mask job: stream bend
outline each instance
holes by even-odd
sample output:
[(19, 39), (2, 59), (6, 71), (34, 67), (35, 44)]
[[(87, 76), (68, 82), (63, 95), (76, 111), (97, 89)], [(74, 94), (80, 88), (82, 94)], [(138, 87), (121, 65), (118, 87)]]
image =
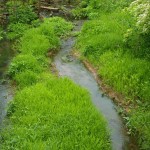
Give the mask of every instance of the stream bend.
[[(92, 101), (96, 107), (104, 116), (108, 123), (108, 125), (111, 131), (111, 135), (112, 149), (115, 150), (124, 150), (128, 149), (128, 143), (129, 140), (125, 133), (122, 121), (116, 110), (116, 107), (114, 103), (108, 97), (104, 96), (103, 96), (102, 92), (99, 88), (99, 86), (93, 76), (78, 59), (70, 55), (70, 53), (75, 43), (75, 37), (71, 37), (62, 42), (61, 50), (56, 56), (54, 60), (55, 65), (57, 70), (58, 70), (60, 76), (64, 76), (68, 77), (74, 81), (74, 82), (87, 89), (90, 93)], [(78, 31), (80, 30), (83, 23), (82, 21), (78, 21), (76, 26), (74, 30), (74, 31)]]

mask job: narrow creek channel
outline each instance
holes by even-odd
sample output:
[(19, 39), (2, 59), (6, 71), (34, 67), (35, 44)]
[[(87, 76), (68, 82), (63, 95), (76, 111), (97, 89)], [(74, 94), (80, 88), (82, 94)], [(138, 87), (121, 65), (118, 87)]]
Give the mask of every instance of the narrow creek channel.
[(2, 40), (0, 43), (0, 127), (1, 125), (3, 120), (6, 114), (6, 110), (7, 102), (12, 99), (12, 89), (10, 85), (7, 80), (6, 80), (4, 76), (5, 76), (5, 73), (8, 66), (12, 57), (13, 57), (13, 51), (12, 51), (10, 42), (6, 40)]
[[(98, 110), (103, 114), (107, 121), (110, 129), (111, 135), (112, 149), (115, 150), (128, 150), (129, 140), (128, 136), (126, 136), (122, 121), (116, 110), (116, 107), (114, 103), (108, 97), (104, 96), (102, 96), (102, 92), (99, 88), (98, 84), (91, 73), (87, 70), (80, 60), (79, 60), (71, 55), (72, 50), (75, 43), (76, 38), (75, 37), (71, 37), (66, 40), (65, 39), (62, 43), (61, 51), (55, 56), (54, 63), (58, 71), (60, 76), (66, 76), (73, 80), (76, 83), (87, 89), (90, 92), (92, 101)], [(83, 23), (82, 21), (77, 21), (76, 24), (74, 31), (80, 31), (81, 27)]]

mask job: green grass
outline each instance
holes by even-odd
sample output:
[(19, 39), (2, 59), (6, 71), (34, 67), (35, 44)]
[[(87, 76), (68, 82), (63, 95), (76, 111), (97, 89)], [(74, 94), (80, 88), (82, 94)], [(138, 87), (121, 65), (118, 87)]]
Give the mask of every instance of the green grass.
[[(108, 133), (106, 129), (106, 123), (104, 119), (94, 107), (91, 103), (90, 97), (88, 92), (80, 87), (76, 85), (69, 80), (65, 78), (64, 79), (60, 78), (48, 77), (52, 79), (50, 79), (45, 82), (37, 84), (28, 88), (25, 88), (16, 95), (12, 104), (13, 114), (9, 113), (11, 124), (12, 125), (8, 126), (2, 134), (2, 149), (20, 149), (24, 150), (29, 149), (36, 150), (36, 148), (41, 149), (65, 149), (97, 149), (106, 150), (110, 149), (110, 144), (108, 138)], [(7, 111), (11, 113), (11, 110)]]
[[(101, 15), (101, 18), (97, 20), (92, 20), (88, 21), (84, 24), (80, 34), (77, 41), (77, 46), (80, 50), (83, 55), (87, 57), (91, 57), (92, 56), (97, 59), (101, 55), (107, 51), (109, 50), (113, 50), (118, 49), (123, 47), (124, 45), (123, 38), (124, 40), (124, 35), (129, 26), (129, 23), (131, 20), (127, 13), (123, 12), (118, 13), (118, 11), (115, 12), (111, 14), (107, 14)], [(128, 20), (129, 22), (126, 21)]]
[(144, 102), (149, 101), (150, 93), (150, 89), (148, 88), (150, 84), (150, 79), (149, 81), (150, 73), (150, 64), (148, 61), (139, 59), (139, 58), (136, 59), (131, 56), (132, 55), (126, 54), (122, 54), (122, 52), (118, 51), (114, 52), (108, 51), (110, 52), (107, 52), (99, 58), (99, 62), (98, 63), (100, 67), (99, 73), (103, 78), (107, 84), (111, 85), (116, 91), (120, 92), (125, 95), (126, 95), (126, 97), (132, 100), (136, 100), (139, 99)]
[(13, 77), (17, 74), (24, 71), (29, 70), (33, 71), (38, 73), (43, 71), (43, 69), (39, 62), (37, 60), (33, 55), (25, 54), (27, 55), (20, 54), (16, 56), (12, 61), (9, 67), (8, 72), (11, 77)]

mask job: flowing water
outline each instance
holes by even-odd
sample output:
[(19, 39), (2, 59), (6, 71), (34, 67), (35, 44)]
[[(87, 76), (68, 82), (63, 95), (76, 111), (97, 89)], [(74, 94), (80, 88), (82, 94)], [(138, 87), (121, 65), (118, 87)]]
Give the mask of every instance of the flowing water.
[[(55, 65), (57, 70), (58, 70), (60, 76), (66, 76), (73, 80), (76, 83), (87, 89), (90, 93), (91, 94), (91, 98), (97, 109), (103, 114), (106, 119), (108, 123), (108, 125), (111, 131), (111, 135), (112, 149), (115, 150), (124, 150), (128, 149), (128, 146), (129, 140), (125, 133), (123, 125), (121, 119), (116, 110), (117, 109), (115, 105), (108, 97), (104, 96), (103, 96), (102, 92), (99, 88), (99, 86), (93, 76), (78, 59), (72, 56), (71, 53), (73, 47), (75, 43), (75, 37), (71, 37), (66, 40), (62, 42), (62, 45), (61, 50), (57, 55), (54, 60)], [(75, 31), (79, 31), (82, 25), (82, 21), (78, 21), (76, 27), (75, 26)]]
[(8, 82), (5, 78), (5, 73), (8, 65), (13, 55), (13, 51), (11, 49), (11, 45), (9, 41), (5, 40), (4, 40), (0, 42), (0, 124), (2, 123), (4, 116), (5, 118), (6, 112), (6, 106), (8, 101), (12, 99), (12, 90)]

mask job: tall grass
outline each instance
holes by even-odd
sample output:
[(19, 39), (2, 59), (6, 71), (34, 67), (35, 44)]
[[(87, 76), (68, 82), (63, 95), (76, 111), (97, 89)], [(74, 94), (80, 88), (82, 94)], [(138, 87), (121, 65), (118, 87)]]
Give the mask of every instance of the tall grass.
[[(106, 150), (110, 149), (110, 144), (108, 140), (108, 134), (106, 128), (106, 124), (102, 116), (100, 116), (91, 103), (89, 93), (85, 90), (76, 85), (67, 79), (63, 79), (51, 78), (45, 82), (37, 84), (28, 88), (25, 88), (16, 95), (11, 108), (13, 108), (13, 114), (9, 113), (10, 119), (12, 123), (11, 128), (9, 125), (2, 134), (3, 139), (2, 142), (3, 149), (21, 149), (23, 150), (30, 149), (34, 150), (39, 149), (65, 149), (97, 149)], [(11, 110), (7, 111), (11, 113)]]

